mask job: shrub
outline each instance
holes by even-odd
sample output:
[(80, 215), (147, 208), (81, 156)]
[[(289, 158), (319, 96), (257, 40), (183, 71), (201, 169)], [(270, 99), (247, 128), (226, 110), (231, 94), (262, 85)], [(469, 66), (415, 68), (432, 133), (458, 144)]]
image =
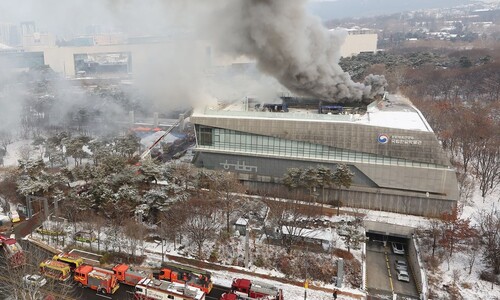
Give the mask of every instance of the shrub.
[(294, 270), (291, 257), (287, 255), (281, 255), (283, 256), (279, 256), (277, 262), (277, 266), (278, 270), (288, 276), (292, 275)]
[(214, 248), (211, 252), (208, 260), (211, 262), (218, 262), (218, 249), (216, 248)]
[(485, 270), (480, 273), (480, 279), (486, 281), (498, 284), (500, 283), (500, 281), (494, 273), (489, 271), (488, 271)]
[(345, 260), (349, 260), (353, 259), (353, 254), (347, 251), (348, 250), (338, 249), (338, 248), (333, 251), (334, 256), (336, 256)]
[(262, 255), (260, 255), (260, 254), (256, 256), (253, 264), (257, 267), (264, 267), (265, 265), (265, 261)]
[(471, 284), (467, 282), (464, 282), (460, 285), (464, 288), (467, 289), (471, 289), (472, 287), (472, 285)]
[(106, 264), (110, 263), (112, 256), (110, 253), (104, 253), (101, 257), (99, 261), (100, 261), (100, 264)]
[(60, 231), (52, 230), (42, 228), (38, 228), (37, 227), (36, 232), (41, 234), (43, 235), (56, 236), (60, 236), (65, 235), (65, 233), (64, 231)]
[(361, 264), (358, 260), (350, 259), (352, 260), (347, 260), (344, 262), (345, 280), (350, 283), (353, 287), (360, 287), (362, 282), (361, 269)]

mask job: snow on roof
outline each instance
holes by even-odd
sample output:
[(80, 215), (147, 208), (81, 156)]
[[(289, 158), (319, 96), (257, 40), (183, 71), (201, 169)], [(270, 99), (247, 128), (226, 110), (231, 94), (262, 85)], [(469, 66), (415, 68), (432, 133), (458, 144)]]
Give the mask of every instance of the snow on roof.
[(69, 185), (72, 189), (73, 188), (77, 186), (82, 186), (86, 184), (86, 181), (84, 180), (78, 180), (76, 181), (70, 182)]
[(419, 131), (432, 132), (431, 128), (419, 110), (406, 98), (400, 95), (387, 95), (383, 101), (375, 101), (368, 105), (367, 111), (364, 115), (356, 114), (321, 114), (317, 113), (317, 108), (312, 110), (289, 108), (289, 112), (285, 113), (281, 112), (253, 111), (245, 107), (246, 101), (237, 101), (228, 105), (221, 109), (213, 108), (198, 109), (194, 111), (193, 117), (199, 116), (219, 118), (220, 117), (240, 119), (244, 118), (251, 119), (268, 119), (294, 121), (321, 122), (335, 122), (361, 124), (372, 126), (384, 127)]
[(333, 236), (330, 228), (325, 228), (311, 229), (295, 227), (287, 226), (282, 226), (281, 230), (282, 234), (287, 235), (297, 236), (307, 238), (327, 241), (331, 241)]
[[(150, 147), (155, 141), (163, 135), (165, 134), (165, 131), (158, 131), (154, 133), (146, 136), (141, 139), (140, 142), (142, 145), (146, 147)], [(171, 134), (170, 134), (166, 136), (165, 136), (162, 141), (168, 143), (169, 143), (173, 142), (178, 139), (177, 137)]]
[(240, 217), (235, 223), (235, 225), (239, 225), (246, 226), (248, 225), (248, 219)]
[(7, 45), (0, 43), (0, 50), (6, 50), (13, 49), (13, 48)]

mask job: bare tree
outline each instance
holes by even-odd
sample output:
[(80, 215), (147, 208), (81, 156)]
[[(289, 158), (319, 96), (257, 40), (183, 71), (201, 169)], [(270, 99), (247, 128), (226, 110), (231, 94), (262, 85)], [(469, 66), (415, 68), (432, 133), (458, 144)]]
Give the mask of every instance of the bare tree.
[(475, 229), (470, 226), (470, 219), (463, 219), (459, 218), (458, 213), (456, 208), (449, 213), (443, 213), (440, 218), (442, 222), (441, 225), (441, 231), (442, 235), (438, 242), (448, 251), (448, 264), (450, 259), (456, 250), (462, 250), (476, 237), (478, 233)]
[(128, 241), (128, 248), (129, 248), (132, 259), (136, 256), (136, 252), (139, 245), (142, 244), (143, 238), (144, 240), (146, 230), (143, 224), (139, 223), (132, 219), (128, 219), (125, 224), (124, 231), (125, 237), (127, 237)]
[(212, 198), (217, 201), (221, 204), (220, 209), (224, 213), (226, 222), (226, 231), (228, 235), (230, 232), (230, 216), (236, 209), (239, 205), (241, 201), (240, 194), (244, 192), (245, 188), (238, 179), (237, 174), (229, 172), (221, 171), (216, 171), (211, 174), (210, 189), (210, 193)]
[(97, 244), (97, 251), (99, 252), (101, 249), (101, 235), (104, 231), (106, 224), (107, 226), (107, 221), (105, 218), (98, 214), (93, 213), (92, 217), (88, 219), (90, 223), (90, 226), (91, 232), (95, 232), (96, 236)]
[(160, 219), (159, 223), (158, 234), (162, 248), (162, 263), (164, 259), (164, 246), (167, 240), (171, 240), (174, 244), (174, 248), (176, 248), (177, 238), (179, 238), (179, 243), (182, 243), (183, 228), (185, 222), (188, 215), (189, 215), (185, 208), (186, 202), (177, 202), (168, 208), (168, 210), (161, 212), (159, 219)]
[(428, 234), (430, 235), (432, 242), (432, 246), (431, 244), (432, 250), (432, 257), (436, 256), (435, 255), (435, 251), (438, 245), (438, 239), (441, 233), (441, 224), (440, 220), (434, 219), (432, 219), (429, 224)]
[(305, 203), (298, 200), (266, 200), (270, 210), (268, 216), (270, 220), (285, 237), (282, 242), (284, 242), (288, 253), (291, 253), (293, 247), (304, 235), (307, 230), (305, 227), (309, 220), (317, 217), (321, 213), (321, 208), (313, 204), (307, 202)]
[(467, 246), (465, 251), (467, 255), (467, 262), (469, 269), (469, 273), (467, 274), (471, 275), (472, 271), (472, 269), (476, 261), (477, 255), (479, 252), (481, 248), (480, 242), (480, 238), (479, 236), (475, 236), (471, 238), (471, 243)]
[(480, 227), (480, 232), (483, 242), (485, 246), (485, 251), (483, 256), (485, 260), (493, 270), (495, 274), (500, 274), (500, 211), (494, 209), (490, 211), (484, 210), (480, 212), (478, 218), (481, 222), (479, 223)]
[(6, 154), (7, 150), (7, 146), (12, 143), (12, 135), (9, 131), (5, 130), (1, 130), (0, 133), (0, 146), (4, 151)]
[(197, 176), (197, 171), (195, 167), (191, 164), (183, 163), (178, 163), (180, 164), (175, 164), (171, 166), (170, 173), (171, 180), (178, 185), (184, 187), (185, 191), (195, 187)]
[(25, 144), (27, 145), (22, 145), (21, 148), (20, 146), (18, 151), (21, 159), (26, 161), (30, 159), (32, 154), (33, 149), (32, 149), (31, 145)]
[(46, 284), (42, 286), (26, 283), (25, 276), (39, 274), (39, 263), (52, 257), (40, 248), (30, 243), (26, 243), (24, 251), (26, 262), (24, 265), (13, 267), (7, 264), (5, 260), (0, 261), (0, 280), (3, 282), (0, 285), (0, 295), (6, 299), (21, 300), (41, 300), (50, 295), (58, 299), (73, 299), (72, 290), (71, 285), (65, 284), (63, 285), (54, 280), (46, 280)]
[(479, 180), (479, 187), (481, 191), (481, 195), (484, 199), (486, 195), (496, 187), (500, 182), (500, 139), (497, 131), (496, 135), (489, 139), (482, 140), (477, 149), (476, 158), (473, 164)]
[(197, 248), (198, 259), (204, 259), (203, 251), (202, 253), (204, 243), (208, 240), (214, 237), (220, 226), (217, 213), (216, 202), (209, 199), (191, 198), (186, 204), (190, 209), (190, 213), (187, 217), (184, 225), (184, 229), (187, 235), (191, 240), (192, 242), (196, 244)]

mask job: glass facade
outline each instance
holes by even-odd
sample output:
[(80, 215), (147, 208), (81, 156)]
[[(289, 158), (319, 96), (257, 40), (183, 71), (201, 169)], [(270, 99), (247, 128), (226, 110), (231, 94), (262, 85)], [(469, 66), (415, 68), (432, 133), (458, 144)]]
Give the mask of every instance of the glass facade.
[(219, 151), (233, 152), (242, 154), (247, 153), (255, 155), (262, 155), (282, 157), (315, 159), (324, 161), (358, 163), (401, 166), (412, 167), (435, 168), (443, 169), (448, 167), (429, 163), (419, 162), (367, 153), (359, 152), (300, 141), (294, 141), (273, 137), (253, 134), (231, 130), (197, 125), (196, 131), (198, 144), (198, 149), (203, 150), (203, 149)]

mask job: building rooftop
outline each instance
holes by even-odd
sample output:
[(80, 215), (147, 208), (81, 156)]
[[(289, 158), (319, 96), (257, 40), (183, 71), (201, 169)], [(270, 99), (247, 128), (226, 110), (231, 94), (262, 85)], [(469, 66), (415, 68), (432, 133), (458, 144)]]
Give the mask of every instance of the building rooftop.
[[(337, 111), (333, 113), (319, 113), (318, 103), (299, 107), (290, 106), (285, 109), (281, 105), (282, 100), (266, 103), (274, 103), (268, 104), (253, 105), (256, 99), (250, 100), (246, 97), (230, 104), (208, 107), (197, 109), (193, 112), (193, 117), (202, 117), (249, 119), (270, 119), (294, 121), (315, 122), (334, 122), (360, 124), (372, 126), (429, 132), (433, 131), (419, 110), (411, 104), (408, 99), (400, 95), (386, 95), (383, 100), (376, 100), (364, 107), (349, 107), (349, 105), (331, 105), (341, 107), (341, 112)], [(269, 109), (264, 109), (267, 107), (272, 107)]]

